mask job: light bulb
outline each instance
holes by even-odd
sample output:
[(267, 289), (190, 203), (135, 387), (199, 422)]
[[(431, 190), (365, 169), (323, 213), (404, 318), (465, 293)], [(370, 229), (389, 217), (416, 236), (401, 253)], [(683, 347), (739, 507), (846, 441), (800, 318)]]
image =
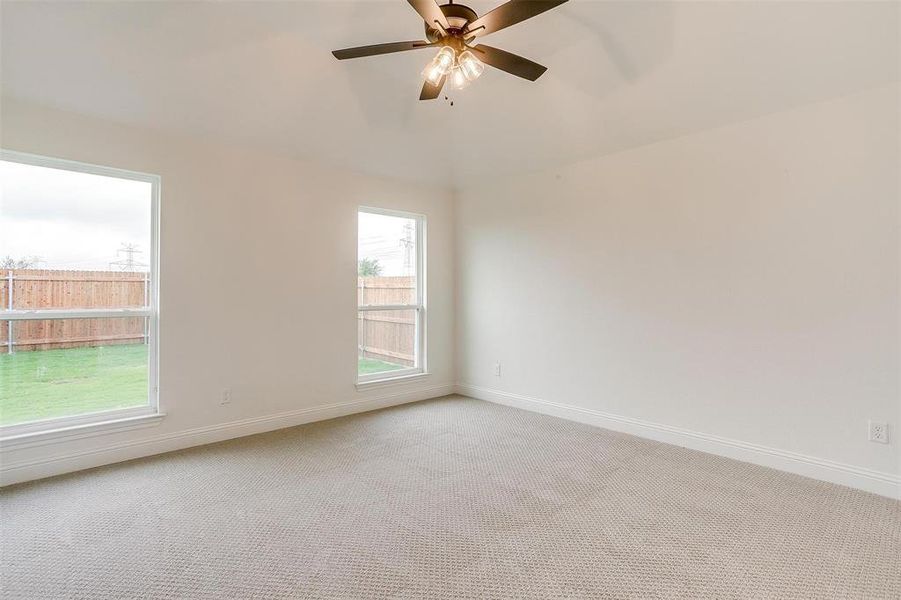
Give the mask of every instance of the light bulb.
[(468, 81), (473, 81), (479, 77), (484, 70), (484, 64), (479, 60), (468, 50), (467, 50), (460, 54), (459, 61), (460, 68)]
[(451, 71), (448, 77), (448, 83), (451, 89), (455, 89), (457, 90), (462, 89), (469, 84), (469, 80), (465, 75), (461, 67), (455, 66)]
[(433, 61), (427, 65), (422, 74), (425, 79), (432, 85), (437, 85), (445, 74), (437, 64)]
[(452, 48), (445, 46), (439, 52), (436, 56), (425, 68), (421, 74), (431, 85), (438, 85), (442, 77), (450, 71), (454, 64), (455, 54)]
[(455, 57), (455, 53), (453, 49), (444, 45), (434, 59), (435, 64), (439, 66), (442, 70), (442, 74), (446, 74), (453, 66)]

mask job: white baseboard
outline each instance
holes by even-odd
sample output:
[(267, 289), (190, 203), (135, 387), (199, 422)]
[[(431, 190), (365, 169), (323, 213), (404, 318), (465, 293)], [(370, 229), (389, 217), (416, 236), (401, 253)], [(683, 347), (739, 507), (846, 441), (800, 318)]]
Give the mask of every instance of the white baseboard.
[(457, 393), (479, 399), (563, 418), (717, 455), (859, 489), (896, 499), (901, 499), (901, 477), (888, 473), (875, 471), (791, 452), (627, 417), (468, 384), (459, 383), (454, 387)]
[(0, 468), (0, 486), (23, 482), (182, 449), (309, 423), (442, 396), (453, 393), (453, 385), (446, 384), (410, 390), (397, 391), (363, 399), (325, 405), (191, 429), (75, 452), (50, 454), (36, 459), (10, 463), (4, 459)]

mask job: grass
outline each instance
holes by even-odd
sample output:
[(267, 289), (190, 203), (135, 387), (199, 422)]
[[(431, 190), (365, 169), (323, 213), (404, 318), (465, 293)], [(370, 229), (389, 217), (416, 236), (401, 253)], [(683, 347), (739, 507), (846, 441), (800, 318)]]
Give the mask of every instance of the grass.
[[(8, 425), (44, 419), (139, 406), (148, 401), (147, 345), (129, 345), (48, 350), (0, 354), (0, 425)], [(368, 358), (358, 358), (358, 374), (365, 374), (390, 371), (403, 368), (399, 365)]]
[(22, 352), (0, 355), (0, 426), (43, 419), (138, 406), (146, 403), (148, 395), (147, 346), (140, 344), (89, 347)]
[(361, 375), (374, 373), (391, 371), (403, 368), (403, 365), (385, 362), (379, 360), (359, 357), (358, 360), (358, 374)]

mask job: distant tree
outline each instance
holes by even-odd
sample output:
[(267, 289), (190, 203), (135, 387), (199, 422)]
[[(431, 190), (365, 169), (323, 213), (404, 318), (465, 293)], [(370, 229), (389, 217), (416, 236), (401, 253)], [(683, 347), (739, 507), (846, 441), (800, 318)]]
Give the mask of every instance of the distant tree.
[(382, 271), (382, 267), (379, 263), (378, 259), (366, 258), (361, 258), (358, 263), (358, 276), (379, 276)]
[(5, 256), (0, 262), (0, 269), (28, 269), (37, 266), (39, 261), (38, 257), (24, 257), (19, 259), (15, 259), (10, 256)]

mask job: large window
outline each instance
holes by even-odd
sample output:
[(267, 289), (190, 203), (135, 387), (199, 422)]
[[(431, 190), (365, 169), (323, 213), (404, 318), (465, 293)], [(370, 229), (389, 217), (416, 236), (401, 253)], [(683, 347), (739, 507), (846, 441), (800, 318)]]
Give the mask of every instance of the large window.
[(10, 438), (102, 422), (123, 422), (158, 413), (156, 372), (157, 356), (157, 222), (159, 179), (155, 176), (0, 150), (0, 438)]
[(358, 276), (357, 280), (358, 322), (358, 382), (365, 382), (406, 376), (425, 372), (424, 356), (425, 334), (424, 257), (425, 223), (423, 216), (378, 209), (362, 208), (358, 216)]

